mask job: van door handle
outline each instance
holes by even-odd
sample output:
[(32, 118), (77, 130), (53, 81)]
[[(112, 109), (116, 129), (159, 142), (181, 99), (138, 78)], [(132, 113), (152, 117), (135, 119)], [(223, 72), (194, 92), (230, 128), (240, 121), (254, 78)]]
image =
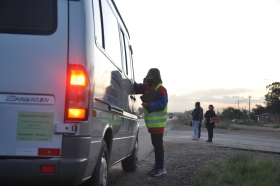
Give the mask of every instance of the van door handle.
[(123, 111), (123, 110), (117, 107), (115, 107), (111, 105), (110, 104), (109, 110), (114, 112), (121, 113), (122, 115)]

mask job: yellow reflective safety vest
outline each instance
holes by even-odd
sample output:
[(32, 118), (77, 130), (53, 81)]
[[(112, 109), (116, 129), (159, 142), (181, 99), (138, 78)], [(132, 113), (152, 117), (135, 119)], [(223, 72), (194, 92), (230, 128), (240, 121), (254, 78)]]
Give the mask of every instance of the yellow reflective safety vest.
[[(167, 118), (167, 104), (164, 109), (161, 111), (154, 111), (150, 113), (144, 108), (144, 119), (147, 127), (150, 128), (157, 128), (164, 127), (166, 126)], [(162, 86), (162, 84), (158, 84), (156, 88), (155, 89), (156, 92), (158, 88)]]

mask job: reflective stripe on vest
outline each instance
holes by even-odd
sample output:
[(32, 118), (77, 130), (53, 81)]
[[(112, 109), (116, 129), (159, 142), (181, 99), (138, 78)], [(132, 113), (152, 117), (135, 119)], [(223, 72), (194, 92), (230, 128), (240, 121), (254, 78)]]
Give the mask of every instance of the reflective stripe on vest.
[[(157, 128), (164, 127), (166, 126), (167, 116), (167, 104), (164, 109), (161, 111), (154, 111), (150, 113), (144, 108), (144, 117), (146, 125), (149, 128)], [(158, 84), (156, 88), (155, 87), (156, 92), (157, 90), (163, 84)]]

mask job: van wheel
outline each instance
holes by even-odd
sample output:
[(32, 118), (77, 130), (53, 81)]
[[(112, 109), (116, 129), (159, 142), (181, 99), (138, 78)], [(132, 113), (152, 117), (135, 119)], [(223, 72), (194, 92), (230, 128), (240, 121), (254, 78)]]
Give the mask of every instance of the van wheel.
[(121, 162), (123, 171), (127, 172), (131, 172), (136, 170), (138, 166), (138, 153), (139, 149), (138, 144), (138, 138), (136, 138), (136, 139), (133, 151), (132, 150), (132, 154), (123, 160)]
[(105, 186), (107, 185), (108, 171), (108, 152), (106, 143), (103, 140), (101, 151), (102, 153), (100, 154), (98, 159), (93, 173), (91, 178), (82, 186)]

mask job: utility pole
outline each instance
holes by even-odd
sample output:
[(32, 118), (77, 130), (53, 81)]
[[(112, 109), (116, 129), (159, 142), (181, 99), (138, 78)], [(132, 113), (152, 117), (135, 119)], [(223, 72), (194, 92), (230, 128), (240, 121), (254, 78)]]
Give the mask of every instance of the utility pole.
[(238, 101), (238, 111), (239, 109), (239, 99)]
[(246, 100), (237, 100), (238, 104), (238, 111), (239, 109), (239, 104), (240, 102), (244, 102)]
[(248, 115), (249, 119), (249, 123), (250, 121), (250, 102), (251, 96), (249, 96), (249, 113)]

